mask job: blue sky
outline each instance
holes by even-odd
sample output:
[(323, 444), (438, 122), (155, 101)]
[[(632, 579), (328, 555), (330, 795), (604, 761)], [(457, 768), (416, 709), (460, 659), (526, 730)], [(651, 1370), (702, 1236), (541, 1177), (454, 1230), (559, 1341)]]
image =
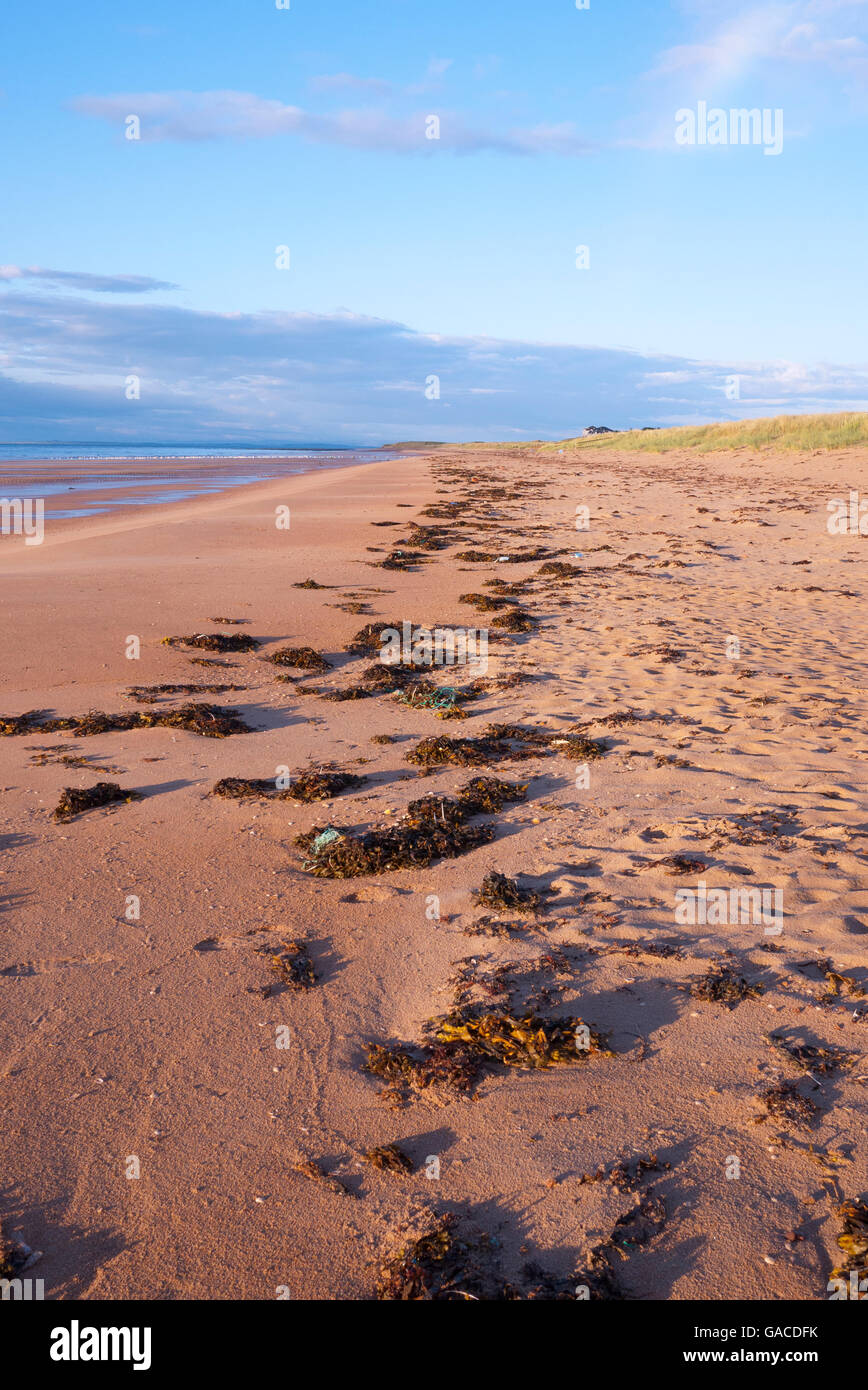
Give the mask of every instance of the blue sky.
[[(661, 424), (807, 410), (867, 408), (864, 144), (868, 114), (867, 0), (811, 0), (730, 8), (700, 0), (651, 6), (638, 0), (475, 1), (347, 0), (212, 0), (40, 7), (7, 0), (0, 26), (0, 138), (3, 150), (0, 293), (0, 438), (381, 442), (394, 438), (519, 438), (575, 435), (587, 424)], [(782, 111), (783, 149), (773, 156), (752, 144), (684, 146), (675, 141), (676, 112), (699, 105)], [(128, 375), (141, 378), (138, 401), (123, 394)], [(141, 139), (125, 138), (127, 116), (138, 116)], [(576, 246), (589, 247), (589, 269), (576, 269)], [(275, 267), (276, 247), (289, 246), (289, 269)], [(431, 116), (439, 120), (439, 140), (424, 137)], [(429, 377), (439, 377), (439, 396), (424, 393)]]

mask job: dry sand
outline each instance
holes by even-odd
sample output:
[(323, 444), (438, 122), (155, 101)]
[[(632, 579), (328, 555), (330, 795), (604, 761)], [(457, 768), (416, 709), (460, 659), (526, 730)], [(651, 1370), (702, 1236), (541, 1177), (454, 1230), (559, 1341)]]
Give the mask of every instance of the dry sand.
[[(864, 539), (826, 533), (826, 500), (856, 487), (865, 451), (811, 456), (545, 456), (456, 450), (239, 488), (212, 498), (49, 524), (42, 547), (0, 539), (4, 637), (2, 713), (128, 711), (127, 685), (223, 679), (245, 690), (206, 698), (239, 711), (255, 731), (218, 741), (163, 727), (84, 738), (46, 733), (0, 739), (5, 814), (0, 955), (1, 1210), (7, 1235), (45, 1253), (34, 1269), (53, 1298), (238, 1299), (374, 1297), (381, 1264), (432, 1216), (455, 1211), (464, 1230), (497, 1238), (491, 1256), (521, 1293), (546, 1273), (573, 1279), (603, 1243), (623, 1294), (644, 1299), (826, 1299), (843, 1199), (866, 1193), (867, 892)], [(378, 697), (339, 704), (298, 692), (261, 658), (279, 645), (312, 645), (337, 663), (335, 672), (300, 681), (325, 690), (355, 681), (363, 664), (343, 651), (363, 622), (396, 619), (471, 627), (487, 621), (458, 597), (495, 579), (535, 577), (540, 562), (467, 564), (454, 557), (468, 545), (506, 555), (522, 544), (545, 546), (584, 571), (577, 579), (535, 578), (520, 604), (541, 621), (536, 632), (491, 643), (490, 677), (525, 670), (532, 681), (483, 696), (455, 722)], [(423, 779), (403, 755), (423, 736), (467, 737), (506, 719), (557, 731), (579, 722), (609, 749), (578, 788), (575, 764), (556, 752), (481, 770), (530, 783), (527, 801), (499, 812), (493, 842), (427, 868), (338, 881), (307, 874), (292, 835), (324, 822), (358, 829), (395, 820), (414, 796), (455, 790), (476, 770), (448, 766)], [(367, 1043), (422, 1042), (425, 1022), (451, 1008), (454, 972), (467, 960), (484, 993), (502, 965), (514, 999), (547, 1017), (578, 1016), (609, 1035), (613, 1055), (547, 1071), (489, 1068), (470, 1097), (424, 1091), (396, 1109), (362, 1067)], [(768, 936), (761, 924), (679, 925), (673, 895), (702, 878), (712, 887), (774, 886), (783, 890), (784, 931)], [(367, 776), (367, 784), (324, 805), (209, 798), (221, 776), (270, 777), (327, 761)], [(495, 868), (548, 895), (544, 911), (500, 935), (481, 934), (471, 892)], [(426, 505), (453, 501), (463, 540), (406, 572), (375, 567), (415, 518)], [(258, 944), (306, 935), (319, 982), (307, 992), (276, 989)], [(252, 634), (264, 646), (218, 671), (160, 639), (204, 630)], [(110, 778), (145, 799), (53, 823), (60, 789)], [(854, 1065), (811, 1079), (764, 1041), (768, 1033), (850, 1051)], [(764, 992), (728, 1006), (692, 997), (687, 988), (721, 958)], [(818, 1108), (803, 1125), (768, 1113), (760, 1095), (784, 1077)], [(362, 1153), (398, 1140), (416, 1165), (406, 1178), (370, 1168)], [(660, 1164), (630, 1192), (606, 1173), (623, 1158), (656, 1155)], [(47, 746), (92, 760), (93, 771), (32, 758)], [(344, 1194), (295, 1170), (310, 1158), (347, 1186)], [(369, 613), (355, 616), (334, 606), (368, 587)], [(682, 875), (657, 862), (675, 854), (704, 861)], [(292, 507), (290, 531), (275, 528), (275, 507)], [(580, 505), (590, 507), (590, 530), (574, 529)], [(129, 636), (141, 637), (140, 660), (124, 656)], [(125, 919), (130, 894), (141, 899), (140, 920)], [(244, 626), (219, 628), (213, 616), (244, 618)], [(309, 576), (334, 589), (293, 589)], [(830, 958), (840, 981), (810, 963)], [(637, 723), (603, 722), (629, 709)]]

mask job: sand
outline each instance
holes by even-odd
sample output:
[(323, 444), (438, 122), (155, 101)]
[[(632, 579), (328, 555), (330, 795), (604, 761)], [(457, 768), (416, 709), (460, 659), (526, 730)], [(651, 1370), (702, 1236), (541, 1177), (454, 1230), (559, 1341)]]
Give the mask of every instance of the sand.
[[(868, 1031), (864, 539), (827, 533), (826, 500), (857, 486), (865, 451), (812, 455), (545, 455), (458, 449), (235, 488), (210, 498), (48, 523), (43, 546), (0, 538), (5, 659), (0, 714), (140, 709), (120, 693), (130, 685), (225, 680), (244, 691), (202, 697), (240, 712), (254, 731), (219, 741), (164, 727), (78, 738), (44, 733), (0, 739), (5, 816), (0, 954), (0, 1210), (6, 1235), (44, 1253), (34, 1269), (53, 1299), (372, 1299), (384, 1260), (444, 1212), (456, 1212), (462, 1232), (497, 1238), (492, 1256), (520, 1296), (545, 1272), (570, 1281), (607, 1241), (621, 1294), (643, 1299), (825, 1299), (841, 1223), (835, 1206), (866, 1191), (865, 1092)], [(424, 736), (473, 737), (492, 720), (560, 732), (576, 722), (608, 748), (579, 787), (575, 763), (553, 750), (481, 771), (529, 783), (528, 800), (498, 812), (493, 842), (429, 867), (338, 881), (308, 874), (291, 837), (321, 823), (359, 830), (396, 820), (415, 796), (454, 792), (476, 769), (446, 766), (425, 777), (404, 756)], [(296, 692), (263, 657), (280, 646), (312, 645), (336, 665), (326, 676), (287, 672), (317, 690), (349, 684), (365, 666), (343, 650), (362, 623), (395, 619), (473, 627), (488, 622), (458, 595), (536, 575), (520, 604), (540, 621), (536, 631), (491, 643), (489, 678), (523, 670), (531, 681), (485, 694), (453, 722), (382, 696), (338, 704)], [(460, 961), (485, 988), (505, 965), (515, 1001), (548, 1018), (577, 1015), (608, 1035), (612, 1054), (551, 1070), (487, 1069), (471, 1096), (426, 1091), (394, 1105), (362, 1067), (368, 1043), (421, 1043), (426, 1021), (449, 1011)], [(369, 780), (325, 805), (209, 797), (218, 778), (291, 775), (327, 761)], [(684, 924), (676, 920), (675, 892), (703, 880), (709, 887), (781, 889), (782, 931), (751, 922)], [(463, 539), (404, 572), (377, 567), (408, 526), (426, 505), (453, 502)], [(471, 894), (494, 868), (544, 896), (544, 911), (484, 935)], [(304, 936), (318, 979), (309, 991), (279, 989), (258, 946)], [(212, 669), (161, 638), (204, 631), (251, 634), (264, 645)], [(144, 798), (54, 823), (60, 788), (110, 779)], [(567, 581), (537, 576), (540, 563), (462, 563), (455, 554), (469, 546), (504, 553), (540, 544), (583, 571)], [(853, 1063), (830, 1074), (800, 1074), (765, 1038), (769, 1034), (849, 1051)], [(764, 991), (727, 1006), (689, 993), (716, 960)], [(770, 1115), (760, 1096), (783, 1077), (818, 1107), (810, 1124)], [(363, 1152), (397, 1140), (415, 1164), (407, 1177), (372, 1169)], [(625, 1192), (610, 1172), (623, 1159), (656, 1155), (659, 1164)], [(612, 1256), (618, 1218), (649, 1212), (658, 1216)], [(94, 770), (32, 760), (45, 747), (89, 758)], [(309, 1159), (345, 1184), (343, 1193), (296, 1170)], [(365, 589), (369, 612), (353, 615), (336, 606)], [(574, 528), (579, 506), (590, 508), (590, 529)], [(702, 861), (674, 874), (670, 855)], [(281, 506), (291, 507), (290, 530), (274, 525)], [(293, 589), (309, 576), (332, 589)]]

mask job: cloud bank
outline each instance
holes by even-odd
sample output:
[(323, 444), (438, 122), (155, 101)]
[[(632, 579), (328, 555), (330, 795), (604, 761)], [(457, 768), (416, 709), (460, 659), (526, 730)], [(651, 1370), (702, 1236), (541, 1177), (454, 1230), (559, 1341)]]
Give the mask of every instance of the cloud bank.
[[(587, 346), (564, 346), (426, 334), (398, 323), (346, 313), (330, 315), (277, 312), (218, 314), (167, 305), (30, 292), (25, 279), (14, 278), (0, 300), (0, 440), (82, 439), (128, 441), (378, 444), (398, 439), (554, 439), (575, 435), (590, 423), (619, 427), (685, 423), (777, 413), (868, 408), (868, 368), (708, 362)], [(140, 379), (140, 399), (127, 400), (124, 385), (131, 374)]]

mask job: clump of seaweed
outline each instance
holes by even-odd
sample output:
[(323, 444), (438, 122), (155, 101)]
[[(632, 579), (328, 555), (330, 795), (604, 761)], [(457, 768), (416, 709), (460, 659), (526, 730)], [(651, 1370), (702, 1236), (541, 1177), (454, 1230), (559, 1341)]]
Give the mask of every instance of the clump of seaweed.
[[(258, 954), (268, 957), (270, 970), (277, 976), (279, 982), (293, 990), (299, 991), (312, 988), (316, 983), (316, 976), (313, 963), (303, 940), (281, 940), (275, 945), (270, 945), (257, 948)], [(274, 992), (275, 986), (270, 986), (263, 992), (267, 995)]]
[(234, 684), (170, 683), (164, 683), (155, 685), (130, 687), (121, 692), (123, 697), (142, 703), (149, 703), (160, 696), (178, 694), (220, 694), (245, 690), (246, 686)]
[(162, 639), (164, 645), (181, 646), (220, 652), (253, 652), (260, 646), (259, 641), (246, 634), (200, 633), (186, 636), (170, 636)]
[(371, 736), (370, 741), (375, 744), (384, 745), (393, 744), (396, 740), (396, 736), (389, 734), (380, 734)]
[(210, 795), (219, 797), (237, 799), (246, 799), (274, 795), (277, 789), (275, 779), (250, 779), (229, 777), (219, 780), (212, 789)]
[(535, 912), (539, 906), (540, 898), (538, 894), (522, 889), (516, 881), (499, 872), (493, 871), (484, 878), (480, 889), (473, 893), (473, 900), (476, 905), (490, 908), (497, 911), (515, 911), (521, 913)]
[(398, 571), (408, 570), (416, 566), (421, 561), (427, 559), (423, 552), (415, 550), (404, 550), (396, 549), (388, 554), (386, 559), (379, 563), (379, 567), (389, 570)]
[(375, 1147), (365, 1152), (364, 1157), (367, 1162), (379, 1170), (392, 1172), (403, 1175), (413, 1171), (413, 1163), (396, 1142)]
[(813, 1102), (799, 1091), (797, 1081), (781, 1081), (762, 1093), (761, 1099), (771, 1115), (797, 1125), (807, 1125), (813, 1121), (817, 1113), (817, 1108)]
[(672, 854), (663, 857), (647, 866), (651, 868), (665, 868), (670, 876), (681, 875), (691, 873), (701, 873), (707, 869), (707, 865), (704, 860), (694, 857), (677, 854)]
[(521, 1298), (520, 1292), (502, 1277), (495, 1252), (497, 1243), (481, 1232), (471, 1238), (459, 1238), (457, 1233), (458, 1217), (452, 1213), (446, 1213), (423, 1235), (415, 1238), (382, 1268), (377, 1293), (380, 1301), (514, 1301)]
[(543, 750), (563, 752), (568, 756), (585, 760), (602, 756), (606, 749), (604, 744), (570, 732), (562, 734), (546, 730), (536, 730), (519, 724), (495, 723), (487, 726), (480, 735), (468, 738), (430, 737), (423, 739), (405, 755), (407, 761), (426, 767), (448, 764), (480, 766), (503, 760), (525, 758)]
[[(833, 1269), (831, 1277), (839, 1279), (847, 1278), (851, 1290), (856, 1289), (849, 1296), (868, 1301), (868, 1293), (864, 1282), (868, 1277), (868, 1204), (851, 1198), (835, 1209), (843, 1224), (843, 1231), (837, 1238), (837, 1244), (846, 1257), (843, 1264)], [(855, 1273), (856, 1279), (848, 1278)]]
[(427, 680), (410, 682), (397, 695), (397, 701), (411, 708), (429, 709), (440, 719), (466, 718), (468, 714), (460, 707), (464, 699), (473, 697), (457, 687), (445, 686), (438, 686)]
[(542, 576), (549, 575), (558, 578), (572, 578), (584, 573), (581, 567), (566, 562), (556, 561), (548, 561), (540, 567), (537, 573)]
[(494, 611), (510, 606), (508, 598), (498, 597), (477, 593), (466, 593), (459, 595), (459, 602), (471, 605), (479, 611), (487, 612)]
[(525, 611), (517, 608), (511, 608), (492, 619), (491, 626), (507, 632), (519, 634), (533, 631), (537, 626), (537, 620)]
[(512, 783), (491, 777), (478, 776), (472, 779), (457, 791), (458, 798), (468, 809), (468, 814), (492, 813), (500, 811), (506, 804), (524, 801), (528, 784)]
[(692, 983), (689, 987), (689, 991), (693, 997), (707, 1001), (721, 1003), (729, 1006), (748, 998), (757, 997), (763, 993), (763, 987), (759, 984), (750, 984), (730, 967), (721, 962), (713, 962), (704, 977)]
[(308, 646), (281, 648), (267, 655), (265, 659), (271, 664), (284, 667), (298, 668), (315, 671), (326, 671), (332, 669), (332, 664), (320, 653)]
[(321, 584), (311, 578), (302, 581), (292, 583), (293, 588), (307, 590), (319, 590), (332, 588), (337, 586)]
[(242, 625), (250, 620), (243, 618), (224, 617), (211, 617), (209, 621), (223, 625), (232, 626)]
[(252, 797), (273, 797), (277, 799), (290, 799), (309, 803), (328, 800), (347, 789), (363, 785), (367, 780), (365, 776), (332, 769), (311, 769), (302, 773), (285, 787), (280, 787), (277, 779), (260, 779), (226, 778), (219, 780), (212, 789), (211, 795), (229, 798), (244, 799)]
[(365, 668), (358, 683), (339, 690), (329, 691), (325, 696), (327, 700), (340, 702), (398, 693), (414, 680), (414, 671), (401, 664), (377, 663)]
[(89, 711), (86, 715), (47, 719), (42, 717), (43, 711), (32, 711), (29, 715), (0, 720), (0, 734), (9, 736), (39, 732), (72, 732), (76, 737), (93, 736), (105, 733), (160, 726), (184, 729), (202, 736), (223, 738), (233, 734), (252, 732), (242, 719), (229, 710), (207, 703), (189, 703), (172, 709), (151, 709), (124, 714), (110, 714), (100, 711)]
[[(495, 827), (490, 823), (472, 827), (459, 822), (441, 806), (439, 819), (417, 805), (399, 821), (386, 827), (372, 829), (359, 836), (351, 836), (332, 827), (316, 826), (293, 841), (305, 854), (305, 869), (317, 876), (341, 879), (403, 868), (426, 867), (439, 859), (456, 857), (492, 840)], [(469, 813), (461, 807), (462, 821)]]
[(583, 762), (594, 760), (603, 756), (608, 751), (605, 743), (568, 730), (564, 735), (552, 735), (549, 740), (549, 746), (572, 760)]
[(100, 782), (89, 788), (64, 788), (61, 794), (60, 800), (51, 817), (56, 821), (64, 823), (89, 810), (121, 802), (129, 802), (144, 799), (139, 791), (122, 789), (118, 784), (109, 782)]
[(842, 1049), (821, 1047), (772, 1034), (767, 1034), (764, 1039), (776, 1049), (793, 1065), (803, 1072), (812, 1074), (829, 1075), (840, 1069), (852, 1066), (856, 1057)]
[(335, 770), (316, 770), (310, 769), (291, 781), (286, 794), (292, 799), (309, 803), (316, 801), (328, 800), (347, 789), (359, 787), (367, 781), (366, 776)]
[(609, 1167), (601, 1165), (594, 1174), (583, 1174), (579, 1180), (580, 1184), (594, 1183), (607, 1180), (620, 1192), (625, 1193), (639, 1190), (642, 1186), (645, 1174), (649, 1172), (657, 1173), (671, 1169), (671, 1164), (667, 1162), (661, 1163), (656, 1152), (646, 1157), (637, 1155), (623, 1160)]
[(37, 731), (43, 726), (42, 717), (45, 712), (41, 710), (32, 710), (16, 716), (6, 716), (0, 717), (0, 736), (17, 736), (26, 735)]
[(517, 597), (526, 593), (528, 589), (528, 581), (518, 581), (510, 582), (494, 578), (483, 581), (483, 586), (491, 589), (495, 593), (504, 596)]
[(436, 1041), (465, 1048), (481, 1061), (487, 1060), (522, 1069), (539, 1069), (568, 1065), (585, 1061), (592, 1053), (609, 1056), (615, 1055), (608, 1049), (606, 1038), (576, 1018), (545, 1020), (531, 1013), (518, 1017), (505, 1012), (478, 1014), (469, 1010), (459, 1010), (443, 1019), (435, 1035)]
[(83, 717), (48, 721), (42, 727), (50, 731), (71, 731), (77, 736), (91, 736), (114, 731), (123, 731), (136, 728), (163, 727), (180, 728), (204, 737), (224, 738), (235, 734), (251, 732), (250, 728), (235, 712), (205, 702), (184, 704), (173, 709), (150, 709), (126, 715), (112, 715), (97, 711), (91, 711)]
[(495, 553), (474, 549), (471, 549), (459, 552), (455, 555), (455, 559), (465, 562), (474, 563), (483, 563), (496, 561), (498, 557)]
[(362, 655), (380, 651), (382, 644), (380, 638), (382, 631), (393, 630), (401, 631), (401, 623), (378, 621), (367, 624), (357, 632), (345, 649), (349, 652)]

